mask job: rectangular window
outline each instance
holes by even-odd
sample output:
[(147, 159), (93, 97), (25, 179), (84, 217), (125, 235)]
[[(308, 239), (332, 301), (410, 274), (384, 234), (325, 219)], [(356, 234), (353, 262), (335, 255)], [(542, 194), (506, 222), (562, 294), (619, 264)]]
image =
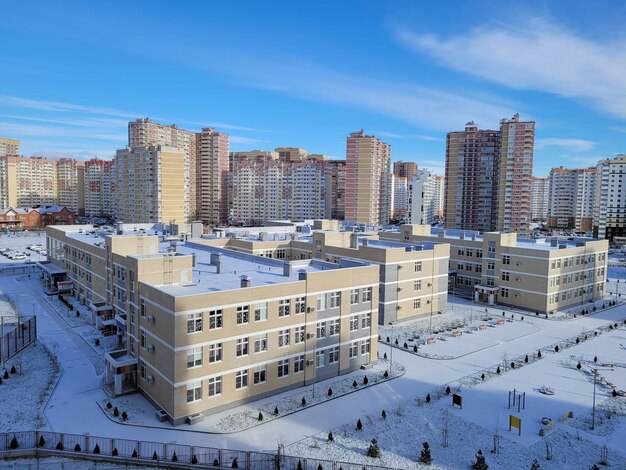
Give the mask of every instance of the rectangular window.
[(239, 389), (244, 388), (248, 386), (248, 369), (236, 372), (236, 389)]
[(218, 362), (222, 360), (222, 343), (220, 342), (221, 343), (217, 343), (209, 345), (209, 363), (211, 363)]
[(265, 334), (260, 334), (255, 337), (254, 344), (254, 352), (256, 353), (263, 352), (267, 350), (267, 334), (263, 333)]
[(220, 375), (219, 377), (209, 378), (208, 381), (208, 396), (213, 396), (220, 395), (222, 391), (222, 378)]
[(500, 289), (501, 293), (501, 297), (506, 298), (510, 297), (509, 296), (509, 289), (507, 288), (502, 288)]
[(298, 373), (304, 371), (304, 355), (301, 355), (294, 358), (294, 373)]
[(202, 347), (198, 347), (187, 350), (187, 367), (190, 368), (200, 366), (202, 365)]
[(339, 347), (337, 346), (329, 350), (329, 364), (337, 363), (339, 360)]
[(325, 351), (321, 350), (323, 351), (316, 351), (316, 367), (323, 367), (325, 364)]
[(361, 324), (362, 329), (365, 329), (370, 327), (371, 325), (371, 312), (369, 312), (367, 313), (362, 315), (362, 319)]
[(299, 297), (295, 299), (295, 314), (300, 314), (305, 313), (306, 303), (305, 297)]
[(358, 304), (359, 298), (359, 290), (357, 289), (352, 289), (351, 292), (351, 305), (353, 305)]
[(278, 313), (279, 317), (289, 316), (290, 314), (290, 300), (288, 299), (281, 299), (283, 300), (279, 300), (279, 309)]
[(419, 309), (421, 306), (421, 299), (414, 299), (413, 302), (413, 308), (415, 309)]
[(290, 334), (289, 329), (284, 329), (286, 330), (279, 330), (278, 335), (278, 347), (284, 347), (289, 346), (290, 340)]
[(355, 342), (351, 344), (349, 350), (349, 358), (353, 358), (358, 356), (358, 344), (359, 343)]
[(510, 275), (510, 273), (506, 271), (502, 271), (501, 276), (502, 280), (505, 281), (509, 281)]
[(236, 320), (238, 325), (245, 324), (247, 324), (249, 320), (249, 306), (247, 305), (245, 306), (241, 306), (237, 307), (237, 309)]
[(340, 331), (340, 319), (336, 319), (334, 320), (329, 321), (329, 335), (332, 336), (339, 335)]
[(146, 336), (144, 331), (142, 329), (140, 336), (140, 345), (142, 348), (146, 348)]
[(277, 374), (279, 378), (282, 377), (289, 375), (289, 359), (279, 360), (278, 365)]
[(146, 379), (146, 364), (144, 361), (140, 361), (140, 376), (142, 379)]
[(319, 294), (317, 297), (317, 310), (319, 311), (326, 310), (326, 294)]
[(372, 294), (372, 289), (371, 287), (367, 287), (362, 290), (362, 301), (363, 303), (367, 302), (371, 302)]
[(296, 344), (304, 342), (305, 338), (305, 327), (303, 326), (299, 326), (295, 328), (294, 335), (294, 340)]
[(415, 262), (414, 267), (414, 271), (417, 272), (421, 272), (422, 270), (422, 262)]
[(256, 304), (255, 305), (255, 309), (254, 313), (255, 317), (255, 321), (263, 321), (267, 320), (267, 303), (258, 303)]
[(258, 384), (265, 383), (266, 379), (266, 366), (259, 366), (254, 369), (253, 380), (253, 384)]
[(503, 255), (502, 260), (502, 264), (505, 265), (510, 265), (510, 256), (508, 255)]
[(202, 399), (202, 381), (197, 381), (187, 385), (187, 403), (191, 403)]
[(361, 343), (361, 355), (369, 354), (370, 350), (370, 340), (368, 339)]
[(421, 288), (421, 280), (415, 280), (414, 283), (414, 290), (420, 290)]
[(214, 310), (209, 312), (209, 329), (217, 329), (222, 328), (223, 320), (222, 310), (220, 309), (218, 310)]
[(187, 315), (187, 333), (189, 334), (203, 331), (202, 330), (202, 312), (198, 312), (196, 313)]
[(146, 315), (146, 311), (145, 300), (143, 299), (141, 299), (140, 308), (140, 315), (141, 317), (145, 317)]
[(350, 331), (354, 331), (358, 330), (359, 320), (358, 322), (358, 317), (359, 316), (355, 315), (351, 317), (350, 318)]
[(332, 292), (330, 295), (330, 308), (338, 308), (340, 305), (340, 292), (336, 291), (338, 292)]
[(249, 343), (248, 338), (239, 338), (241, 339), (237, 339), (236, 348), (236, 356), (239, 357), (243, 356), (248, 355), (248, 345)]
[(321, 339), (326, 337), (326, 323), (324, 322), (318, 322), (316, 326), (316, 337), (317, 339)]

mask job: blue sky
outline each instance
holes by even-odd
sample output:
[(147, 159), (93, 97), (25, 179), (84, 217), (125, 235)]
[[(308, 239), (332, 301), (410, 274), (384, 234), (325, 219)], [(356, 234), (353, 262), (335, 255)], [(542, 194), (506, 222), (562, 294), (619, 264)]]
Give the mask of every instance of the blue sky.
[(139, 116), (194, 130), (210, 125), (231, 135), (231, 150), (271, 149), (277, 146), (295, 146), (345, 159), (345, 137), (351, 131), (364, 129), (392, 144), (392, 160), (411, 160), (442, 173), (445, 159), (445, 132), (460, 129), (471, 119), (484, 128), (497, 128), (499, 120), (519, 112), (522, 118), (536, 120), (535, 176), (545, 176), (553, 166), (586, 167), (626, 149), (626, 3), (573, 1), (483, 2), (346, 1), (286, 2), (147, 2), (21, 2), (0, 0), (4, 19), (0, 34), (0, 136), (22, 140), (22, 154), (65, 155), (109, 158), (126, 143), (126, 123)]

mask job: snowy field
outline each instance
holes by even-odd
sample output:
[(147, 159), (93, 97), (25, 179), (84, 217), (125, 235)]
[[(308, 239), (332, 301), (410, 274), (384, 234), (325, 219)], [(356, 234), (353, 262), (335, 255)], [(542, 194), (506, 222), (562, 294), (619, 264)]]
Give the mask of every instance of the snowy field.
[[(101, 352), (93, 349), (94, 335), (87, 334), (89, 325), (70, 325), (43, 296), (38, 278), (0, 277), (0, 293), (15, 303), (22, 313), (30, 313), (35, 302), (40, 342), (48, 345), (58, 358), (63, 373), (44, 411), (50, 430), (154, 441), (250, 450), (275, 451), (278, 444), (285, 444), (285, 454), (415, 469), (423, 441), (431, 444), (434, 469), (468, 469), (477, 450), (482, 449), (491, 468), (529, 469), (533, 459), (538, 459), (542, 469), (587, 469), (600, 461), (600, 448), (607, 445), (608, 463), (614, 468), (626, 468), (626, 425), (623, 414), (625, 397), (612, 397), (610, 384), (622, 391), (626, 385), (624, 373), (626, 335), (623, 322), (626, 317), (626, 304), (567, 321), (554, 321), (527, 315), (524, 321), (506, 322), (502, 325), (433, 344), (452, 358), (444, 360), (420, 356), (399, 348), (393, 349), (393, 363), (404, 367), (404, 375), (330, 400), (326, 398), (327, 382), (316, 384), (316, 395), (324, 395), (323, 401), (240, 432), (217, 434), (196, 431), (186, 425), (175, 428), (152, 427), (147, 421), (141, 429), (109, 419), (100, 406), (107, 398), (101, 387), (103, 364)], [(503, 367), (506, 359), (530, 354), (571, 337), (615, 323), (621, 326), (558, 353), (545, 353), (541, 359), (514, 370)], [(244, 418), (238, 421), (238, 413), (258, 414), (259, 408), (272, 413), (274, 406), (287, 411), (297, 400), (282, 402), (274, 397), (229, 410), (205, 419), (205, 425), (216, 425), (227, 416), (235, 417), (231, 429), (246, 427)], [(436, 398), (448, 383), (454, 393), (470, 374), (503, 365), (501, 375), (491, 374), (474, 387), (462, 386), (463, 410), (451, 406), (450, 397)], [(19, 419), (19, 429), (34, 429), (41, 426), (37, 394), (30, 394), (31, 386), (25, 385), (19, 397), (10, 398), (10, 403), (20, 400), (26, 409), (35, 410)], [(508, 391), (526, 392), (526, 407), (517, 414), (522, 420), (522, 436), (508, 430)], [(593, 388), (592, 364), (603, 367), (596, 389), (596, 428), (589, 430)], [(479, 320), (485, 309), (455, 304), (454, 316), (463, 312)], [(382, 455), (380, 460), (364, 456), (372, 438), (378, 439)], [(542, 438), (538, 435), (544, 416), (555, 423)], [(8, 411), (5, 386), (12, 378), (0, 385), (0, 406)], [(291, 396), (301, 400), (303, 388), (280, 395), (281, 400)], [(536, 390), (542, 386), (553, 388), (555, 395), (543, 395)], [(380, 356), (391, 355), (391, 347), (380, 344)], [(499, 453), (492, 453), (495, 433), (499, 436)], [(146, 415), (154, 416), (154, 408), (144, 403)], [(502, 311), (501, 307), (488, 311), (496, 319)], [(480, 347), (481, 334), (490, 347)], [(326, 442), (330, 430), (334, 436), (334, 443)], [(560, 418), (568, 411), (573, 411), (573, 418)], [(553, 458), (546, 460), (546, 442)], [(357, 419), (362, 421), (362, 431), (356, 431)], [(506, 309), (506, 317), (520, 314)], [(448, 443), (444, 443), (443, 432), (447, 429)], [(432, 402), (426, 403), (426, 394), (432, 394)], [(9, 418), (0, 417), (0, 423), (9, 422)], [(386, 420), (380, 416), (385, 408)], [(123, 400), (136, 400), (135, 395)], [(370, 370), (358, 373), (375, 374)]]
[(30, 254), (26, 260), (12, 260), (7, 257), (0, 254), (0, 268), (3, 265), (22, 265), (29, 261), (37, 262), (46, 258), (37, 253), (26, 248), (28, 245), (35, 244), (41, 244), (45, 247), (46, 241), (45, 232), (23, 232), (25, 233), (20, 233), (8, 235), (4, 233), (0, 234), (0, 248), (8, 248), (28, 254)]
[[(49, 391), (59, 372), (59, 368), (53, 356), (47, 352), (43, 345), (35, 343), (13, 357), (0, 370), (2, 381), (0, 385), (0, 422), (2, 431), (16, 431), (47, 428), (47, 424), (43, 415), (43, 406), (48, 397)], [(14, 365), (16, 371), (15, 375), (9, 372)], [(4, 379), (5, 369), (9, 375), (9, 379)]]

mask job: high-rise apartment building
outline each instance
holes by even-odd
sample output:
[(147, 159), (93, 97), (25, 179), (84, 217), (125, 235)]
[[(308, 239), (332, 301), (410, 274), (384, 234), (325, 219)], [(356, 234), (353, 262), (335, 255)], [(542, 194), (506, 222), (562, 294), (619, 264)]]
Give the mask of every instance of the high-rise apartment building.
[(328, 160), (326, 156), (306, 153), (304, 149), (276, 149), (276, 152), (257, 151), (232, 153), (230, 161), (230, 185), (229, 212), (230, 221), (235, 224), (252, 225), (260, 224), (268, 220), (286, 220), (299, 221), (318, 218), (342, 217), (344, 209), (343, 205), (345, 186), (345, 162)]
[(496, 227), (498, 231), (528, 233), (531, 218), (531, 207), (530, 196), (533, 164), (535, 125), (534, 121), (520, 121), (519, 114), (515, 114), (511, 119), (501, 119), (500, 124), (501, 145), (500, 150), (497, 207), (497, 222)]
[(97, 159), (92, 159), (84, 163), (84, 184), (85, 216), (112, 216), (114, 213), (114, 205), (115, 199), (114, 195), (115, 189), (115, 178), (113, 161), (108, 161)]
[(350, 221), (375, 225), (386, 224), (389, 220), (389, 176), (391, 147), (374, 136), (366, 135), (362, 129), (361, 131), (350, 133), (347, 140), (345, 218)]
[(197, 219), (212, 225), (222, 225), (228, 222), (228, 189), (229, 153), (229, 138), (227, 134), (217, 132), (212, 128), (203, 128), (201, 132), (196, 135), (197, 143), (196, 194)]
[(588, 232), (592, 230), (593, 220), (593, 209), (595, 198), (596, 168), (578, 169), (564, 169), (562, 166), (551, 170), (549, 178), (550, 182), (548, 221), (549, 227), (564, 229), (573, 229), (579, 232)]
[(497, 181), (499, 168), (500, 132), (493, 130), (480, 130), (474, 122), (467, 122), (464, 131), (452, 132), (448, 133), (446, 143), (445, 206), (444, 215), (446, 227), (451, 228), (491, 231), (495, 229), (497, 208)]
[(550, 178), (543, 178), (533, 177), (531, 185), (531, 221), (543, 221), (547, 220), (550, 195)]
[(16, 140), (4, 138), (0, 138), (0, 157), (7, 156), (19, 156), (19, 140)]
[(520, 121), (518, 113), (510, 119), (501, 119), (499, 130), (479, 130), (477, 125), (472, 122), (467, 123), (464, 131), (448, 133), (446, 147), (446, 200), (445, 219), (446, 227), (484, 231), (490, 230), (527, 232), (531, 217), (531, 208), (530, 197), (534, 143), (534, 121)]
[(182, 148), (159, 146), (125, 148), (118, 150), (115, 157), (115, 181), (116, 207), (115, 212), (118, 220), (140, 223), (154, 223), (159, 222), (180, 224), (186, 222), (189, 213), (185, 210), (185, 205), (188, 200), (185, 194), (185, 180), (186, 170), (182, 164), (185, 158)]
[(426, 169), (422, 169), (412, 178), (409, 184), (409, 211), (408, 218), (410, 224), (433, 224), (438, 218), (439, 207), (438, 206), (441, 199), (441, 177), (437, 177), (431, 170)]
[(626, 155), (619, 154), (613, 159), (601, 160), (597, 166), (594, 210), (593, 215), (593, 231), (594, 237), (608, 239), (612, 242), (615, 237), (626, 237), (626, 190), (624, 184), (626, 180)]
[(390, 220), (403, 220), (407, 217), (409, 209), (409, 179), (406, 177), (398, 176), (395, 174), (391, 174), (389, 180), (390, 208)]
[(417, 173), (418, 169), (418, 166), (416, 162), (410, 162), (396, 161), (393, 165), (393, 174), (398, 177), (402, 177), (406, 178), (410, 181)]
[(57, 203), (69, 209), (82, 215), (84, 206), (84, 162), (69, 158), (60, 158), (57, 163), (57, 190), (58, 192)]
[(445, 203), (445, 177), (441, 176), (435, 176), (435, 194), (433, 203), (435, 208), (435, 218), (438, 220), (442, 220), (443, 218)]

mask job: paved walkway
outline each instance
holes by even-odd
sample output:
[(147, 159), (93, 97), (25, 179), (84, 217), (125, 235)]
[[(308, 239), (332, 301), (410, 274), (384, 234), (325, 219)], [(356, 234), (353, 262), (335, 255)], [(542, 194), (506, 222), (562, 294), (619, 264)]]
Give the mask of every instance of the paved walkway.
[[(593, 316), (566, 322), (554, 322), (528, 317), (526, 321), (535, 323), (539, 330), (523, 338), (504, 341), (491, 348), (448, 361), (434, 361), (395, 349), (392, 359), (406, 366), (406, 374), (402, 377), (361, 391), (236, 434), (208, 436), (200, 433), (131, 427), (112, 422), (105, 417), (96, 402), (106, 397), (101, 388), (102, 358), (61, 318), (41, 295), (41, 287), (37, 279), (19, 282), (14, 278), (1, 278), (0, 290), (9, 295), (24, 313), (31, 313), (33, 302), (37, 311), (39, 336), (57, 355), (64, 373), (50, 400), (45, 413), (51, 429), (62, 432), (85, 433), (123, 438), (185, 443), (195, 445), (254, 450), (274, 450), (279, 443), (288, 444), (344, 424), (350, 424), (369, 414), (377, 416), (382, 408), (389, 409), (426, 394), (435, 388), (502, 361), (504, 356), (511, 357), (535, 351), (541, 347), (610, 322), (622, 321), (626, 316), (626, 304)], [(390, 354), (389, 346), (379, 345), (380, 355)]]

